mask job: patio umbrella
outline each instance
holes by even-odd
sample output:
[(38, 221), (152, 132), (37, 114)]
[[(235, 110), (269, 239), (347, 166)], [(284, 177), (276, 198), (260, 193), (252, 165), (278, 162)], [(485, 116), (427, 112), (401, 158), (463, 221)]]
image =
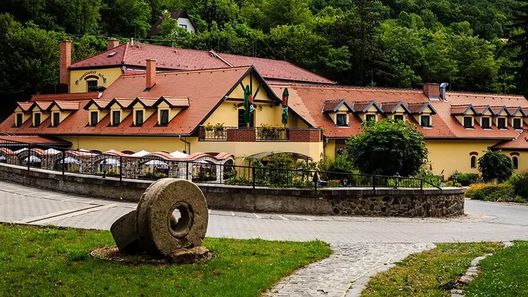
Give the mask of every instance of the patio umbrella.
[(119, 166), (120, 165), (120, 161), (117, 159), (107, 158), (106, 160), (105, 158), (101, 164), (103, 164), (103, 162), (107, 165), (115, 166)]
[(175, 151), (169, 154), (171, 155), (171, 156), (178, 159), (183, 159), (189, 157), (189, 155), (179, 151)]
[(28, 157), (27, 157), (23, 160), (26, 162), (28, 162), (28, 158), (30, 163), (40, 163), (41, 161), (41, 159), (35, 156), (30, 156)]
[(55, 155), (61, 153), (61, 151), (51, 148), (50, 148), (46, 150), (45, 151), (47, 155)]
[(146, 162), (145, 165), (152, 166), (153, 166), (159, 169), (168, 169), (169, 165), (167, 163), (160, 160), (153, 160)]
[(245, 87), (244, 94), (244, 111), (245, 109), (244, 117), (246, 124), (249, 128), (250, 125), (251, 119), (251, 113), (252, 113), (254, 109), (253, 105), (253, 101), (250, 88), (249, 85)]
[(76, 165), (80, 164), (80, 161), (72, 157), (67, 157), (62, 160), (61, 159), (61, 163), (68, 164), (78, 164)]
[(150, 154), (150, 152), (143, 150), (140, 151), (130, 155), (133, 157), (140, 157), (140, 158), (145, 156), (149, 154)]
[(288, 88), (285, 88), (283, 92), (282, 99), (282, 104), (283, 108), (282, 115), (282, 123), (286, 125), (288, 121), (288, 99), (289, 95)]

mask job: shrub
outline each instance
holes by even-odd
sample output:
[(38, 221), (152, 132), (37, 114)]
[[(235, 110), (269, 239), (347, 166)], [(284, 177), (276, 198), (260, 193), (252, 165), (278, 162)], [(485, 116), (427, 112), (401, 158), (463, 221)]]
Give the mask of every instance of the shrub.
[(485, 183), (475, 183), (468, 188), (466, 192), (466, 196), (472, 199), (479, 200), (489, 201), (510, 202), (521, 202), (523, 199), (516, 195), (514, 189), (512, 185), (508, 183), (495, 184)]
[(400, 121), (395, 122), (388, 120), (383, 120), (379, 122), (363, 126), (363, 132), (347, 141), (347, 152), (354, 165), (362, 172), (368, 174), (372, 174), (393, 175), (397, 173), (403, 176), (411, 176), (416, 174), (425, 162), (427, 157), (427, 151), (423, 137), (413, 124)]
[(354, 168), (352, 162), (345, 157), (338, 154), (335, 159), (326, 161), (321, 161), (319, 164), (319, 170), (325, 173), (320, 178), (327, 180), (340, 180), (349, 177), (352, 172), (353, 174)]
[(508, 181), (513, 187), (516, 194), (521, 197), (527, 200), (528, 200), (528, 171), (524, 171), (524, 172), (517, 174), (512, 175)]
[(481, 173), (484, 181), (487, 182), (495, 180), (502, 182), (506, 181), (513, 173), (513, 165), (511, 160), (507, 156), (503, 154), (498, 151), (494, 151), (488, 150), (478, 161), (478, 166)]
[(448, 179), (463, 186), (468, 186), (470, 185), (481, 181), (481, 179), (479, 175), (475, 173), (458, 173), (458, 172), (454, 174)]

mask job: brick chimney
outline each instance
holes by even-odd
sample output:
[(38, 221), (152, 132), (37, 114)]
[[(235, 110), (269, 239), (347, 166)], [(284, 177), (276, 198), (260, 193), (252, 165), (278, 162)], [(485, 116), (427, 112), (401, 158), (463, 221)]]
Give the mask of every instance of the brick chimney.
[(70, 73), (68, 68), (71, 64), (71, 52), (72, 42), (69, 40), (63, 40), (60, 44), (60, 60), (59, 79), (60, 77), (59, 83), (63, 85), (68, 85), (69, 87), (70, 79)]
[(113, 49), (114, 48), (120, 45), (119, 41), (115, 38), (108, 38), (107, 43), (107, 50)]
[(156, 84), (156, 60), (154, 59), (147, 59), (146, 62), (146, 89), (149, 90)]
[(437, 83), (424, 83), (423, 88), (423, 93), (430, 99), (440, 99), (440, 85)]

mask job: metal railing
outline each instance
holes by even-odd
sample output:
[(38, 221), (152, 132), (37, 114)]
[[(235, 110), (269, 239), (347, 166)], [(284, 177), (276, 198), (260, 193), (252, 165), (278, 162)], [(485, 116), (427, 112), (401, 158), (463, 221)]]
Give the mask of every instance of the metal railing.
[(374, 189), (381, 188), (414, 188), (418, 189), (431, 188), (440, 188), (441, 183), (440, 179), (431, 180), (413, 177), (390, 176), (359, 174), (344, 172), (332, 172), (302, 169), (270, 168), (260, 164), (254, 166), (236, 165), (232, 159), (217, 163), (209, 161), (184, 161), (167, 159), (166, 155), (153, 153), (143, 157), (136, 157), (118, 152), (112, 153), (102, 153), (94, 151), (73, 150), (59, 147), (4, 141), (0, 141), (0, 163), (24, 166), (29, 172), (33, 168), (39, 168), (59, 172), (63, 175), (70, 173), (82, 174), (109, 178), (147, 180), (154, 180), (166, 177), (182, 178), (198, 183), (234, 185), (254, 187), (295, 188), (305, 188), (309, 189), (357, 187)]

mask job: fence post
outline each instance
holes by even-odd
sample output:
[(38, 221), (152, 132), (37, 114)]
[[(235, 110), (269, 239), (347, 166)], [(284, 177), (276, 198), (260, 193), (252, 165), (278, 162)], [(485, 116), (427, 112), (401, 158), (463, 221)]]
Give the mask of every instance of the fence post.
[(373, 190), (377, 189), (376, 188), (375, 181), (375, 177), (376, 176), (372, 175), (372, 182)]
[(27, 148), (28, 150), (27, 165), (27, 171), (30, 171), (30, 167), (31, 153), (31, 144), (28, 144)]
[(316, 192), (318, 189), (318, 184), (319, 178), (316, 170), (314, 173), (313, 181), (314, 183), (314, 188)]
[(252, 184), (254, 190), (256, 185), (255, 177), (255, 173), (256, 171), (254, 166), (250, 168), (252, 168)]
[(119, 161), (119, 168), (120, 182), (121, 182), (123, 177), (122, 170), (123, 159), (121, 155)]
[(190, 162), (186, 161), (186, 180), (190, 179), (189, 178), (189, 163)]
[(62, 174), (64, 180), (65, 172), (65, 152), (66, 151), (62, 150)]
[(423, 190), (423, 179), (420, 179), (420, 190)]

